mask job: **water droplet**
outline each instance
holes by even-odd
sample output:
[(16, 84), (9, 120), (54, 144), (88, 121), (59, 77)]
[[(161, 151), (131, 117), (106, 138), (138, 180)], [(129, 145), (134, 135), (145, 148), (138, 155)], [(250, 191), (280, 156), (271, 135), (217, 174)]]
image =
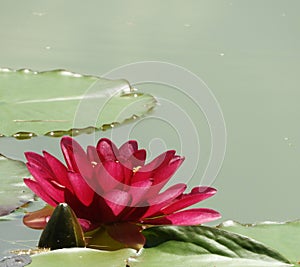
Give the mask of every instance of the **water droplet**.
[(290, 139), (288, 137), (284, 137), (284, 140), (287, 141)]
[(50, 50), (52, 48), (50, 46), (46, 46), (45, 48), (46, 50)]
[(218, 54), (222, 57), (226, 54), (224, 53), (223, 53)]
[(191, 24), (187, 23), (183, 25), (188, 28), (189, 27), (191, 27)]

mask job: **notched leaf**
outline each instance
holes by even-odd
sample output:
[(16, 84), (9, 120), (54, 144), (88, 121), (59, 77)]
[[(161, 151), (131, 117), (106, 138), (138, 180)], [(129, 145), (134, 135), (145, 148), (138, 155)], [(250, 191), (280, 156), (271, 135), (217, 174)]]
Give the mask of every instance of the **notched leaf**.
[(74, 136), (85, 133), (90, 133), (100, 130), (106, 130), (121, 124), (129, 122), (145, 114), (154, 108), (156, 104), (155, 98), (151, 95), (142, 93), (131, 87), (129, 83), (125, 80), (110, 80), (93, 76), (82, 75), (62, 70), (57, 70), (42, 72), (38, 72), (26, 69), (20, 70), (0, 69), (0, 107), (1, 111), (0, 116), (0, 121), (6, 121), (0, 125), (0, 136), (12, 136), (18, 139), (28, 139), (38, 135), (44, 135), (54, 137), (60, 137), (64, 135), (69, 135)]

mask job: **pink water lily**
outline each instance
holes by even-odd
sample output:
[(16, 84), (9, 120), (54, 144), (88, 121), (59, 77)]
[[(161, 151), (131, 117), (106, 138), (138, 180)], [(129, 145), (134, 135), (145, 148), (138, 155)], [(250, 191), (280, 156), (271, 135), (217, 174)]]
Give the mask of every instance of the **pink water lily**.
[[(50, 205), (54, 207), (63, 202), (67, 203), (74, 211), (84, 231), (90, 231), (101, 226), (106, 226), (110, 235), (117, 240), (124, 240), (126, 235), (132, 235), (140, 230), (142, 225), (197, 225), (220, 218), (220, 214), (212, 209), (202, 208), (184, 209), (216, 194), (216, 189), (209, 187), (195, 187), (188, 193), (184, 193), (187, 186), (182, 183), (176, 184), (163, 191), (163, 188), (185, 159), (175, 154), (175, 150), (170, 150), (163, 153), (150, 162), (146, 164), (146, 150), (138, 148), (137, 142), (132, 140), (128, 141), (119, 148), (111, 141), (105, 138), (100, 139), (96, 147), (88, 146), (86, 152), (72, 137), (62, 137), (61, 146), (66, 165), (50, 154), (44, 151), (42, 155), (31, 152), (25, 153), (27, 161), (27, 167), (33, 177), (24, 179), (27, 186), (38, 196)], [(27, 226), (35, 228), (43, 228), (52, 212), (44, 212), (31, 213), (24, 217), (24, 222)]]

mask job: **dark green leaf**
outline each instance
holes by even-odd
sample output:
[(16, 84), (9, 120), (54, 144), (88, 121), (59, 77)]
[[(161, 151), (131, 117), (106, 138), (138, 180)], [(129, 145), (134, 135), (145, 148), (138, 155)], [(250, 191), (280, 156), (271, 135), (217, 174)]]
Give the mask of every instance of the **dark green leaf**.
[(225, 231), (211, 227), (201, 226), (175, 227), (177, 226), (163, 226), (150, 228), (143, 231), (147, 241), (146, 246), (141, 256), (137, 258), (137, 263), (133, 262), (131, 266), (155, 266), (161, 262), (161, 266), (166, 266), (171, 263), (174, 266), (179, 266), (183, 263), (188, 266), (283, 266), (289, 263), (287, 259), (272, 249), (252, 239)]

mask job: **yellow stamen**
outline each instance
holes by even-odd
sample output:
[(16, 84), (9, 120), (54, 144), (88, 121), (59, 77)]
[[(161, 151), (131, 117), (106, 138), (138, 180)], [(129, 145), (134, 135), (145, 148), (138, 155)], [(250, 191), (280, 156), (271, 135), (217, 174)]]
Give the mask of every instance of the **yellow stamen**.
[(133, 173), (135, 174), (141, 167), (142, 166), (138, 166), (133, 168)]

